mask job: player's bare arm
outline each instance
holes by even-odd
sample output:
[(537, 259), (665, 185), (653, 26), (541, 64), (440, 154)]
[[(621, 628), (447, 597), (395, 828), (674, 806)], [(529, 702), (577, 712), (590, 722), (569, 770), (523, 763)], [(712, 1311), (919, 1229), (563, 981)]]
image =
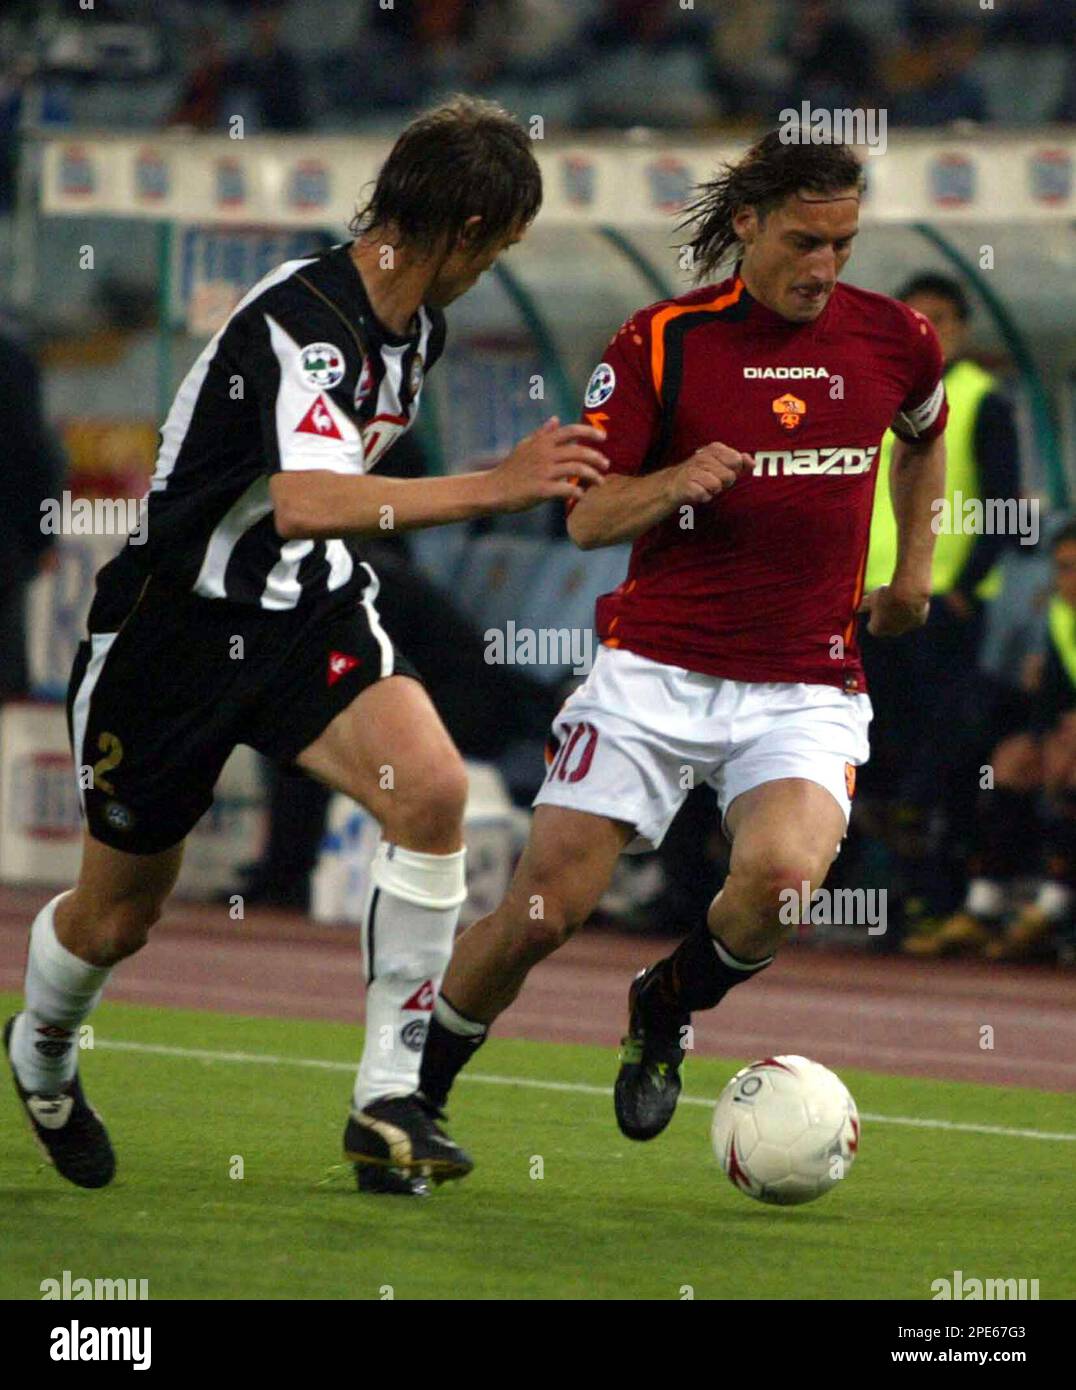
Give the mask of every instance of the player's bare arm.
[(944, 434), (927, 443), (918, 444), (896, 439), (891, 463), (890, 490), (898, 533), (898, 555), (891, 583), (865, 595), (861, 610), (870, 613), (869, 632), (876, 636), (901, 636), (926, 622), (932, 585), (931, 568), (936, 536), (932, 526), (934, 501), (945, 494), (945, 449)]
[(568, 520), (568, 531), (575, 544), (585, 551), (632, 540), (663, 520), (682, 505), (707, 505), (734, 484), (744, 468), (753, 465), (753, 457), (718, 441), (697, 450), (691, 457), (679, 464), (642, 477), (619, 476), (608, 478), (601, 492), (589, 491), (574, 508)]
[(548, 499), (582, 497), (585, 485), (598, 487), (605, 482), (606, 458), (589, 444), (603, 441), (604, 432), (588, 425), (561, 426), (555, 417), (519, 443), (499, 466), (487, 471), (440, 478), (396, 479), (370, 474), (355, 478), (323, 470), (276, 473), (269, 483), (277, 533), (284, 539), (326, 539), (342, 534), (374, 534), (386, 530), (386, 516), (391, 518), (390, 530), (409, 530), (467, 520), (488, 514), (519, 512)]

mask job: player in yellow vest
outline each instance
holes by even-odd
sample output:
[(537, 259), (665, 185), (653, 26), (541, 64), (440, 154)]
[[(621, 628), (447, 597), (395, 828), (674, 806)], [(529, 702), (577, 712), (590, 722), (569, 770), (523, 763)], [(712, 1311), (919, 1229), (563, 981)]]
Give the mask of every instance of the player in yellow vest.
[[(961, 885), (952, 881), (953, 852), (946, 842), (947, 826), (966, 824), (974, 814), (975, 782), (960, 769), (959, 706), (972, 698), (981, 628), (983, 585), (1011, 536), (972, 533), (955, 526), (938, 534), (933, 563), (933, 596), (928, 623), (897, 648), (862, 634), (861, 644), (875, 716), (871, 765), (862, 770), (861, 797), (883, 800), (891, 824), (887, 836), (895, 850), (895, 886), (907, 918), (948, 912)], [(1016, 497), (1019, 485), (1018, 444), (1011, 406), (998, 391), (996, 378), (966, 357), (971, 306), (958, 281), (928, 272), (912, 279), (898, 296), (935, 326), (946, 361), (945, 387), (951, 408), (947, 430), (946, 514), (959, 520), (966, 516), (965, 502)], [(897, 535), (889, 489), (890, 431), (881, 448), (865, 582), (867, 590), (888, 583), (896, 563)]]
[[(964, 905), (932, 939), (933, 950), (916, 954), (982, 954), (992, 960), (1016, 960), (1052, 953), (1059, 933), (1072, 929), (1076, 899), (1076, 522), (1070, 522), (1053, 540), (1054, 592), (1049, 604), (1045, 652), (1030, 661), (1025, 683), (1032, 695), (1025, 729), (1002, 740), (989, 757), (995, 785), (980, 792), (970, 879)], [(1005, 924), (1011, 910), (1013, 880), (1029, 876), (1039, 877), (1038, 894)]]

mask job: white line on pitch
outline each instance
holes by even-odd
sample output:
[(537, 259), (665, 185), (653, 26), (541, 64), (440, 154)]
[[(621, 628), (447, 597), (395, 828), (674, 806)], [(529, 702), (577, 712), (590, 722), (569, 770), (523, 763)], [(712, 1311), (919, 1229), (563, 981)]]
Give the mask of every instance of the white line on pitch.
[[(232, 1051), (214, 1051), (166, 1045), (96, 1038), (93, 1048), (167, 1056), (198, 1061), (280, 1066), (352, 1073), (356, 1070), (356, 1063)], [(1060, 1142), (1076, 1142), (1076, 1133), (1050, 1132), (993, 1125), (861, 1112), (861, 1118), (871, 1123)], [(469, 1082), (607, 1097), (612, 1096), (612, 1088), (588, 1084), (463, 1072), (460, 1079)], [(714, 1099), (685, 1095), (680, 1098), (682, 1104), (711, 1107)]]

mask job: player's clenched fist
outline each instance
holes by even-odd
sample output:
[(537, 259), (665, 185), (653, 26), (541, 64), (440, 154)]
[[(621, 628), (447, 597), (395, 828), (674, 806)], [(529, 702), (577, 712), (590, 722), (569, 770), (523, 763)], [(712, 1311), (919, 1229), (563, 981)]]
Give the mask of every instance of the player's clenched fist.
[(601, 485), (609, 465), (607, 459), (589, 444), (602, 442), (606, 437), (604, 431), (587, 425), (575, 424), (560, 426), (558, 418), (554, 416), (532, 434), (521, 440), (503, 462), (492, 471), (489, 477), (498, 511), (518, 512), (549, 498), (579, 499), (589, 485)]
[(716, 441), (699, 449), (686, 461), (669, 470), (669, 485), (673, 504), (689, 503), (702, 504), (707, 503), (734, 484), (743, 469), (754, 465), (754, 457)]
[(894, 586), (882, 586), (864, 595), (858, 612), (870, 614), (868, 630), (872, 636), (881, 637), (901, 636), (921, 626), (926, 622), (929, 612), (929, 596), (916, 591), (906, 591)]

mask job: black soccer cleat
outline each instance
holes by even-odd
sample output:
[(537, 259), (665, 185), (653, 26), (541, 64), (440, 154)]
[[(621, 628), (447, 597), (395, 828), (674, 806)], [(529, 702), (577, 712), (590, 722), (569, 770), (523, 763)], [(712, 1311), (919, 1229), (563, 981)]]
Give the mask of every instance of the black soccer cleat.
[(115, 1155), (106, 1130), (99, 1116), (87, 1103), (77, 1074), (60, 1092), (52, 1094), (30, 1093), (20, 1083), (10, 1056), (10, 1040), (15, 1021), (13, 1016), (4, 1026), (3, 1039), (17, 1094), (38, 1145), (61, 1176), (77, 1186), (90, 1189), (105, 1187), (113, 1179), (116, 1166)]
[(345, 1158), (354, 1165), (359, 1191), (418, 1196), (428, 1195), (430, 1185), (464, 1177), (473, 1169), (472, 1159), (437, 1124), (445, 1115), (418, 1092), (407, 1096), (382, 1099), (350, 1114), (344, 1135)]
[(640, 971), (630, 986), (628, 1034), (621, 1040), (620, 1063), (614, 1090), (614, 1105), (618, 1127), (627, 1138), (642, 1141), (652, 1139), (665, 1129), (673, 1116), (681, 1089), (679, 1070), (683, 1060), (683, 1030), (690, 1025), (690, 1014), (673, 1012), (655, 997), (656, 973), (659, 966)]

